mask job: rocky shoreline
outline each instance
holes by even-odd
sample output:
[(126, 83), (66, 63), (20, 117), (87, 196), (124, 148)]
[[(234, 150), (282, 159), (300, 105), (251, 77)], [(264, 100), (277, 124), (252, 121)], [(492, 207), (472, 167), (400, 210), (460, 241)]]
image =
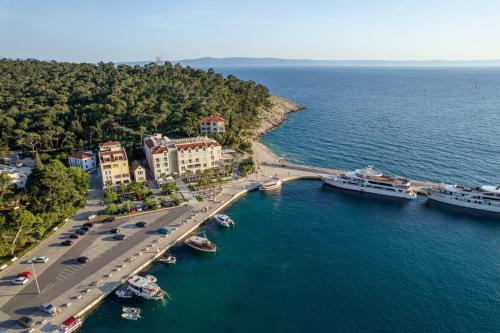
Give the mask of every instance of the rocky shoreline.
[(260, 117), (260, 123), (259, 127), (255, 131), (253, 136), (258, 137), (265, 134), (286, 121), (289, 113), (297, 112), (306, 109), (303, 105), (286, 99), (282, 97), (276, 96), (271, 96), (271, 100), (272, 106), (263, 112)]

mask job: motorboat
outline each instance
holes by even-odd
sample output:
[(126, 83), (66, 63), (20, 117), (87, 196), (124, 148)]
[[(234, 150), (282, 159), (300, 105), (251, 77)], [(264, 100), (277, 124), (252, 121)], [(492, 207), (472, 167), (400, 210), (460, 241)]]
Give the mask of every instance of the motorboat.
[(122, 315), (121, 315), (124, 319), (131, 320), (137, 320), (142, 317), (140, 316), (141, 312), (141, 309), (132, 307), (123, 307), (122, 310)]
[(62, 324), (55, 332), (60, 333), (71, 333), (76, 331), (81, 328), (83, 324), (83, 320), (74, 316), (71, 316), (65, 320)]
[(128, 290), (134, 295), (150, 300), (158, 300), (163, 299), (166, 294), (166, 292), (162, 290), (156, 282), (156, 277), (153, 281), (150, 275), (144, 277), (137, 275), (135, 275), (130, 278), (127, 281)]
[(127, 285), (123, 285), (115, 291), (115, 295), (121, 298), (126, 298), (124, 299), (132, 298), (134, 294), (130, 291)]
[(259, 189), (259, 190), (264, 191), (270, 191), (275, 190), (281, 188), (282, 182), (277, 176), (274, 176), (273, 178), (267, 181), (260, 184)]
[(165, 255), (158, 259), (158, 261), (167, 264), (175, 264), (176, 262), (176, 258), (174, 256), (170, 255)]
[(228, 216), (224, 214), (218, 214), (214, 216), (215, 221), (220, 225), (228, 228), (230, 227), (234, 227), (235, 225), (234, 221)]
[(439, 189), (430, 189), (427, 195), (429, 199), (452, 205), (468, 208), (492, 212), (500, 213), (500, 185), (496, 186), (491, 186), (485, 185), (471, 188), (460, 185), (447, 185)]
[(192, 236), (190, 237), (184, 241), (185, 244), (197, 250), (204, 252), (216, 252), (216, 245), (207, 239), (206, 236), (202, 237), (198, 236)]
[(355, 191), (409, 199), (414, 199), (418, 196), (413, 190), (410, 182), (407, 178), (396, 176), (394, 177), (386, 175), (370, 166), (366, 168), (360, 169), (343, 173), (339, 176), (333, 175), (320, 175), (325, 184), (339, 188)]

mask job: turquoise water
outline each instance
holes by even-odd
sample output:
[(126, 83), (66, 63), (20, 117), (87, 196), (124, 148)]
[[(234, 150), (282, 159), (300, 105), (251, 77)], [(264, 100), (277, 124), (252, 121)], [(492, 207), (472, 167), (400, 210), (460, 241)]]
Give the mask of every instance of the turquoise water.
[[(364, 195), (327, 188), (317, 181), (298, 181), (286, 185), (276, 194), (252, 192), (225, 211), (237, 221), (237, 227), (228, 231), (209, 223), (205, 228), (207, 236), (219, 246), (217, 255), (200, 255), (181, 245), (172, 250), (178, 261), (174, 268), (155, 264), (150, 271), (174, 297), (169, 304), (141, 301), (126, 302), (110, 296), (86, 320), (83, 332), (140, 332), (157, 331), (180, 332), (315, 332), (500, 332), (500, 217), (455, 209), (420, 198), (411, 202)], [(223, 71), (266, 84), (273, 92), (299, 101), (309, 107), (306, 111), (292, 115), (287, 123), (262, 139), (281, 154), (296, 162), (338, 167), (352, 168), (370, 163), (389, 171), (415, 178), (467, 182), (500, 182), (500, 116), (500, 70), (477, 70), (301, 69), (224, 69)], [(144, 319), (134, 323), (120, 318), (122, 305), (134, 305), (143, 308)]]

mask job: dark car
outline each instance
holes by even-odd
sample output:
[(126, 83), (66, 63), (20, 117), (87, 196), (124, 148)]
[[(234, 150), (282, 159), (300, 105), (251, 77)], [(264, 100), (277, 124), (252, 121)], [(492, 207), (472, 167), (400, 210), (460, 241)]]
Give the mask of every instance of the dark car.
[(87, 222), (83, 224), (83, 226), (89, 228), (93, 227), (93, 223), (91, 222)]
[(89, 258), (85, 256), (80, 256), (82, 257), (78, 257), (76, 260), (77, 262), (82, 263), (87, 263), (89, 262)]
[(115, 217), (109, 217), (103, 220), (105, 221), (102, 222), (108, 223), (113, 222), (115, 219)]
[(72, 234), (71, 233), (70, 238), (74, 239), (78, 239), (80, 236), (79, 235), (75, 233), (76, 234)]
[(97, 213), (97, 215), (104, 215), (108, 212), (105, 210), (99, 210)]
[(123, 240), (125, 239), (125, 235), (121, 234), (117, 234), (113, 236), (114, 239), (119, 240)]
[(84, 226), (79, 229), (86, 232), (87, 232), (91, 229), (90, 228), (86, 226)]
[(24, 327), (29, 328), (33, 327), (34, 323), (34, 320), (31, 318), (27, 316), (22, 316), (18, 319), (18, 323)]
[(136, 225), (138, 227), (139, 227), (143, 228), (147, 226), (147, 223), (143, 221), (139, 221), (141, 222), (137, 222)]
[(71, 246), (73, 243), (74, 242), (70, 240), (66, 240), (62, 242), (59, 244), (62, 246)]
[(86, 231), (79, 229), (80, 230), (76, 230), (75, 233), (81, 235), (85, 235)]
[(120, 231), (119, 230), (118, 228), (114, 228), (110, 230), (111, 233), (116, 234)]

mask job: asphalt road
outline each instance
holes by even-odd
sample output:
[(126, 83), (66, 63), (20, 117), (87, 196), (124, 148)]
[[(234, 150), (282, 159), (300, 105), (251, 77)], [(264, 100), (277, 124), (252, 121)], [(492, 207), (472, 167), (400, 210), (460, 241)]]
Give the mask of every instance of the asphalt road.
[[(49, 302), (65, 292), (79, 285), (85, 279), (107, 265), (112, 261), (133, 247), (143, 242), (149, 238), (153, 239), (159, 235), (155, 231), (162, 226), (172, 225), (175, 220), (190, 210), (189, 206), (183, 206), (166, 211), (159, 217), (153, 213), (134, 217), (134, 221), (145, 221), (149, 224), (146, 228), (139, 228), (129, 224), (129, 220), (119, 219), (114, 222), (105, 224), (98, 224), (89, 232), (76, 241), (74, 245), (67, 247), (67, 252), (56, 261), (51, 263), (50, 267), (37, 276), (41, 292), (37, 294), (36, 285), (33, 281), (22, 288), (15, 296), (2, 306), (1, 310), (15, 318), (21, 315), (29, 315), (39, 311), (38, 306), (44, 302)], [(139, 229), (122, 241), (114, 240), (109, 230), (120, 225), (127, 235), (126, 229)], [(91, 251), (95, 252), (101, 242), (117, 243), (111, 247), (107, 246), (100, 252), (96, 253), (92, 256), (87, 253)], [(85, 264), (79, 264), (74, 260), (81, 255), (89, 256), (90, 262)], [(57, 242), (48, 246), (59, 246)], [(81, 225), (75, 225), (76, 229)]]

